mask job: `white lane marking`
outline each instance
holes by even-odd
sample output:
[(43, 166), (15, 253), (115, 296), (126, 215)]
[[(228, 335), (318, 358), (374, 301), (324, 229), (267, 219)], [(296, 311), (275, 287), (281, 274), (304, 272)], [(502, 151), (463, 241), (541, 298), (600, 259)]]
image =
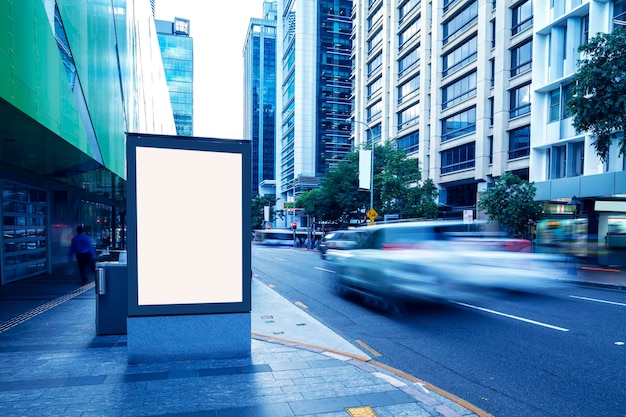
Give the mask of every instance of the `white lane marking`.
[(592, 301), (600, 303), (604, 303), (608, 304), (621, 306), (626, 307), (626, 303), (622, 303), (605, 300), (592, 298), (578, 296), (570, 295), (569, 297), (588, 301)]
[(319, 267), (314, 267), (314, 269), (320, 270), (320, 271), (332, 273), (336, 273), (336, 271), (331, 270)]
[(497, 315), (521, 321), (556, 330), (566, 332), (570, 330), (568, 329), (544, 323), (529, 319), (492, 310), (464, 303), (458, 302), (452, 302), (455, 304), (475, 309)]
[(283, 261), (286, 259), (280, 258), (275, 257), (274, 259), (279, 261)]

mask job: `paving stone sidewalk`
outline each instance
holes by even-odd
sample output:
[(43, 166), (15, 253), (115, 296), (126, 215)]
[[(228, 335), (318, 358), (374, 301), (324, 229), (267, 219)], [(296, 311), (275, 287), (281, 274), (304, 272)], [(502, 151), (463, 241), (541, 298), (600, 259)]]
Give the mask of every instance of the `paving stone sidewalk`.
[[(434, 392), (422, 383), (369, 363), (366, 356), (350, 352), (338, 353), (337, 348), (315, 347), (309, 344), (293, 343), (254, 333), (251, 343), (251, 357), (243, 359), (213, 360), (133, 365), (127, 363), (126, 336), (97, 336), (95, 330), (95, 292), (91, 283), (27, 313), (20, 319), (0, 328), (0, 415), (4, 417), (23, 416), (177, 416), (248, 417), (317, 416), (321, 417), (372, 416), (388, 417), (393, 416), (442, 416), (447, 417), (489, 415), (469, 405)], [(256, 283), (253, 287), (253, 295), (258, 301), (253, 306), (252, 318), (253, 330), (265, 330), (260, 318), (272, 310), (278, 319), (272, 325), (282, 326), (290, 337), (290, 323), (281, 322), (280, 317), (290, 303)], [(330, 330), (326, 334), (312, 318), (295, 316), (293, 320), (306, 323), (319, 337), (316, 342), (327, 340), (331, 346), (345, 347)], [(13, 299), (19, 299), (19, 294), (14, 294)]]

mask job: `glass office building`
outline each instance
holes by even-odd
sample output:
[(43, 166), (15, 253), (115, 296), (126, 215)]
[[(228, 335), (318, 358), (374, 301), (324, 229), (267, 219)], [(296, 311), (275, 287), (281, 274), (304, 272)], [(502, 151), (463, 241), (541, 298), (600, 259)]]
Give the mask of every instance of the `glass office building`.
[(2, 284), (45, 273), (67, 265), (69, 244), (76, 226), (82, 224), (99, 248), (123, 248), (125, 196), (125, 131), (173, 134), (175, 129), (153, 20), (149, 2), (128, 0), (47, 0), (27, 2), (0, 0), (0, 132), (0, 181), (3, 233), (0, 248), (0, 279)]
[(162, 58), (176, 127), (177, 134), (183, 136), (193, 136), (193, 40), (190, 36), (190, 21), (186, 19), (175, 18), (173, 22), (159, 20), (155, 21)]
[[(320, 177), (339, 162), (351, 148), (350, 137), (351, 94), (352, 90), (350, 53), (351, 49), (352, 22), (350, 14), (353, 2), (349, 0), (300, 1), (296, 2), (279, 0), (278, 4), (277, 49), (278, 53), (277, 72), (278, 91), (277, 96), (277, 137), (276, 156), (277, 196), (283, 201), (295, 200), (300, 193), (318, 187)], [(301, 223), (307, 221), (304, 217), (294, 219)]]
[(262, 19), (251, 19), (244, 47), (244, 138), (252, 141), (252, 194), (266, 195), (276, 193), (275, 186), (275, 142), (276, 74), (276, 2), (264, 2)]

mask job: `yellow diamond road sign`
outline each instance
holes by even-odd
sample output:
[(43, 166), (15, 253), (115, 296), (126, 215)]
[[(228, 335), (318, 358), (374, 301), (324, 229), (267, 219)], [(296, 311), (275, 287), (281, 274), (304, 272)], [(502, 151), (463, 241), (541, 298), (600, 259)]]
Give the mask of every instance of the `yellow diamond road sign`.
[(366, 214), (368, 218), (372, 221), (373, 221), (378, 217), (378, 213), (376, 212), (374, 208), (370, 208), (372, 209), (368, 210)]

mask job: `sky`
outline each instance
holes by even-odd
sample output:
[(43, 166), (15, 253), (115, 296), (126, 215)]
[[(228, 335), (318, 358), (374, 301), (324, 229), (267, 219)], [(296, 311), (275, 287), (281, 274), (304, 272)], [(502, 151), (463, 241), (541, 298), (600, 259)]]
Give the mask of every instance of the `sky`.
[(243, 49), (250, 18), (262, 18), (263, 0), (212, 1), (186, 0), (155, 0), (155, 19), (172, 21), (177, 17), (190, 20), (190, 35), (193, 39), (194, 49), (194, 136), (233, 139), (243, 139)]

